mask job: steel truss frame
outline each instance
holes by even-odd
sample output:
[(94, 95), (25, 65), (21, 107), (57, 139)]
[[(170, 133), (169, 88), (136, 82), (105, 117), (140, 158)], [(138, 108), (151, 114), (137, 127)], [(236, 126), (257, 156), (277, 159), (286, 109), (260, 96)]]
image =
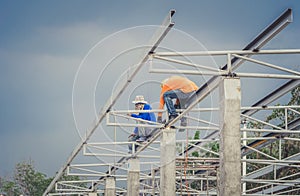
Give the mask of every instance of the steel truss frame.
[[(243, 178), (243, 182), (254, 182), (262, 184), (262, 188), (268, 185), (284, 187), (291, 185), (291, 180), (277, 179), (279, 180), (262, 180), (256, 179), (260, 176), (267, 173), (273, 172), (284, 167), (300, 167), (299, 165), (300, 161), (294, 161), (299, 159), (300, 153), (291, 157), (288, 157), (282, 160), (274, 158), (250, 146), (240, 144), (253, 152), (257, 152), (263, 156), (270, 158), (265, 160), (260, 159), (254, 160), (240, 160), (243, 162), (251, 164), (252, 163), (266, 164), (267, 166), (253, 173), (247, 175)], [(86, 169), (86, 167), (102, 167), (102, 171), (111, 171), (111, 168), (117, 168), (126, 171), (128, 170), (127, 162), (122, 163), (100, 164), (80, 164), (70, 165), (67, 170), (69, 175), (83, 176), (88, 177), (100, 177), (113, 176), (119, 181), (126, 180), (126, 175), (115, 175), (111, 173), (100, 172), (96, 170)], [(109, 150), (111, 149), (100, 147), (107, 145), (127, 145), (135, 142), (116, 142), (112, 143), (106, 142), (100, 143), (86, 143), (84, 149), (89, 148), (90, 152), (92, 147), (100, 151), (99, 154), (95, 153), (85, 152), (85, 155), (96, 156), (116, 156), (116, 152), (110, 153), (105, 153), (104, 149)], [(188, 145), (199, 151), (199, 150), (217, 155), (218, 157), (218, 153), (212, 151), (196, 143), (201, 141), (202, 145), (211, 142), (218, 142), (218, 139), (212, 138), (213, 139), (189, 140)], [(295, 113), (300, 113), (294, 109), (300, 109), (300, 106), (269, 106), (267, 107), (243, 107), (241, 111), (253, 109), (254, 110), (266, 110), (281, 109), (295, 111)], [(259, 130), (262, 132), (269, 132), (281, 134), (291, 133), (299, 133), (299, 131), (284, 129), (269, 123), (264, 123), (273, 129), (269, 129)], [(289, 139), (291, 138), (285, 136), (281, 137), (276, 136), (270, 137), (265, 137), (261, 136), (259, 137), (248, 137), (242, 138), (242, 141), (261, 140), (267, 141), (270, 140), (275, 141)], [(201, 177), (192, 177), (188, 176), (185, 180), (191, 181), (212, 180), (217, 180), (213, 176)], [(145, 186), (143, 182), (148, 180), (159, 179), (159, 176), (151, 177), (147, 177), (150, 171), (146, 170), (146, 173), (141, 174), (141, 187)], [(149, 156), (141, 154), (137, 157), (141, 159), (159, 159), (159, 155), (153, 156), (154, 155)], [(159, 163), (151, 161), (149, 162), (143, 162), (140, 164), (147, 164), (151, 165), (151, 168), (159, 168)], [(87, 192), (88, 190), (77, 189), (61, 189), (61, 188), (56, 191), (69, 191), (73, 192), (78, 191)], [(241, 114), (241, 116), (248, 120), (262, 122), (264, 121)], [(217, 165), (200, 165), (207, 170), (211, 168), (217, 168)], [(259, 131), (256, 129), (251, 129), (241, 128), (241, 132), (248, 132)], [(195, 157), (189, 156), (187, 160), (193, 164), (200, 160), (194, 160)], [(195, 172), (196, 167), (189, 165), (185, 170)], [(186, 146), (186, 140), (179, 140), (176, 142), (182, 146)], [(179, 156), (177, 160), (182, 162), (183, 156)], [(70, 172), (71, 169), (76, 169), (80, 172)], [(160, 141), (155, 141), (152, 145), (158, 145)], [(204, 158), (204, 162), (209, 162), (210, 158)], [(183, 176), (183, 172), (177, 172), (178, 176)], [(119, 193), (124, 192), (119, 186)], [(66, 183), (73, 183), (71, 182), (62, 182), (66, 187)], [(83, 183), (87, 181), (73, 182), (76, 183)], [(184, 147), (180, 155), (184, 154)], [(299, 183), (295, 179), (292, 183)], [(280, 131), (277, 132), (272, 128), (275, 128)], [(194, 194), (201, 193), (196, 191), (195, 190)], [(156, 153), (160, 150), (156, 148)], [(183, 168), (178, 166), (178, 170)], [(196, 171), (201, 171), (198, 167)], [(125, 156), (124, 153), (119, 156)], [(87, 172), (89, 173), (82, 173), (82, 171)], [(289, 128), (285, 124), (284, 127)], [(273, 170), (275, 166), (277, 170)], [(194, 172), (191, 176), (195, 176)], [(248, 177), (252, 175), (252, 179)], [(96, 184), (100, 184), (98, 180)], [(150, 187), (154, 189), (158, 187)], [(108, 169), (103, 169), (105, 166)], [(153, 146), (151, 149), (155, 149)], [(127, 155), (129, 158), (131, 155)], [(93, 189), (89, 189), (90, 192)], [(95, 182), (95, 180), (91, 182)]]
[(144, 64), (148, 61), (149, 55), (155, 51), (160, 43), (174, 25), (172, 21), (172, 17), (176, 10), (171, 10), (156, 33), (155, 33), (150, 41), (149, 45), (149, 49), (146, 50), (143, 55), (140, 62), (136, 65), (128, 75), (126, 82), (122, 83), (118, 91), (110, 98), (108, 100), (106, 104), (100, 112), (100, 114), (95, 124), (91, 129), (86, 132), (86, 136), (78, 145), (71, 154), (67, 160), (65, 165), (63, 165), (54, 178), (43, 194), (45, 196), (54, 188), (56, 182), (61, 178), (67, 167), (74, 159), (82, 149), (83, 145), (88, 141), (102, 121), (105, 117), (107, 112), (109, 112), (111, 108), (122, 94), (127, 87), (133, 79)]
[[(189, 140), (187, 144), (185, 140), (177, 140), (177, 145), (182, 147), (181, 153), (178, 153), (178, 158), (176, 158), (178, 180), (180, 180), (184, 174), (184, 169), (191, 173), (183, 180), (190, 181), (203, 181), (207, 180), (216, 182), (217, 178), (208, 174), (204, 178), (202, 174), (196, 174), (200, 171), (209, 171), (214, 170), (216, 175), (216, 170), (218, 167), (219, 158), (197, 158), (192, 156), (190, 151), (187, 158), (183, 156), (185, 148), (183, 147), (188, 146), (193, 147), (194, 151), (201, 151), (204, 153), (210, 153), (218, 157), (218, 153), (210, 150), (205, 144), (220, 141), (216, 138), (209, 139)], [(269, 159), (242, 159), (241, 163), (251, 164), (255, 163), (268, 165), (259, 170), (249, 174), (245, 174), (242, 181), (245, 182), (254, 182), (264, 184), (259, 187), (266, 187), (266, 184), (275, 186), (279, 184), (283, 187), (285, 187), (291, 184), (291, 180), (280, 179), (276, 180), (260, 180), (259, 177), (271, 172), (275, 172), (284, 167), (294, 168), (295, 167), (299, 168), (299, 162), (300, 153), (283, 159), (275, 158), (249, 145), (240, 144), (249, 150), (260, 154)], [(117, 181), (125, 181), (128, 170), (128, 162), (125, 161), (121, 163), (111, 163), (101, 164), (97, 163), (93, 164), (71, 164), (67, 169), (69, 175), (92, 177), (103, 177), (101, 184), (106, 176), (110, 176), (115, 177)], [(152, 147), (151, 149), (156, 149), (156, 155), (145, 155), (141, 153), (138, 157), (142, 160), (141, 165), (149, 165), (148, 168), (141, 172), (141, 187), (146, 185), (154, 179), (159, 181), (159, 176), (149, 176), (152, 170), (159, 170), (159, 150), (158, 148)], [(110, 151), (110, 149), (101, 146), (124, 145), (126, 146), (130, 143), (137, 143), (135, 142), (99, 142), (97, 143), (86, 143), (84, 149), (88, 148), (90, 152), (85, 151), (85, 155), (90, 156), (107, 156), (109, 157), (118, 156), (114, 151), (110, 154), (105, 152), (105, 150)], [(275, 109), (281, 109), (293, 111), (298, 114), (300, 113), (294, 109), (300, 109), (300, 106), (270, 106), (266, 107), (242, 107), (241, 111), (253, 109), (253, 110), (266, 111), (266, 110), (271, 111)], [(246, 141), (274, 141), (289, 139), (291, 139), (285, 136), (280, 137), (276, 136), (270, 137), (263, 136), (257, 137), (247, 137), (241, 137), (241, 142)], [(281, 130), (280, 134), (291, 133), (299, 133), (299, 131), (293, 130), (287, 131), (275, 125), (268, 123), (263, 123), (267, 126), (271, 127), (271, 129), (260, 130), (267, 133), (271, 132), (276, 133), (273, 128), (280, 130)], [(122, 175), (114, 173), (107, 173), (102, 171), (112, 171), (111, 168), (115, 168), (121, 171), (125, 171)], [(57, 189), (57, 191), (80, 191), (85, 192), (88, 190), (65, 188), (67, 189)], [(247, 118), (248, 121), (257, 121), (262, 122), (264, 121), (251, 117), (248, 119), (246, 115), (241, 114), (242, 117)], [(255, 129), (249, 129), (241, 128), (241, 132), (249, 132), (258, 131)], [(189, 164), (184, 166), (183, 162), (187, 159)], [(155, 141), (153, 145), (159, 145), (159, 141)], [(123, 150), (123, 154), (118, 155), (121, 157), (126, 155)], [(120, 194), (123, 190), (119, 187), (118, 189)], [(151, 189), (158, 189), (158, 187), (151, 187)], [(90, 181), (99, 183), (99, 181), (93, 180)], [(279, 146), (279, 151), (282, 151), (281, 146)], [(200, 193), (195, 190), (194, 194)], [(201, 145), (196, 143), (201, 141)], [(87, 181), (79, 181), (79, 182), (83, 183)], [(61, 183), (66, 186), (66, 182)], [(288, 128), (288, 125), (282, 126)], [(156, 159), (158, 160), (156, 162), (152, 161)], [(286, 115), (284, 119), (288, 119)], [(130, 153), (127, 157), (131, 157)], [(99, 153), (94, 151), (99, 150)], [(152, 160), (147, 162), (148, 159)], [(298, 181), (294, 181), (296, 184)], [(93, 189), (89, 189), (90, 192)]]
[[(176, 68), (177, 69), (155, 69), (150, 66), (149, 73), (165, 73), (202, 75), (226, 76), (234, 74), (235, 77), (267, 78), (288, 79), (300, 79), (300, 72), (278, 66), (270, 63), (255, 59), (249, 57), (256, 55), (267, 55), (290, 54), (300, 54), (300, 49), (291, 49), (289, 50), (261, 50), (255, 51), (251, 50), (229, 51), (210, 51), (188, 52), (164, 52), (156, 53), (152, 55), (152, 59), (157, 59), (189, 66), (199, 70), (184, 70)], [(228, 61), (226, 69), (215, 69), (210, 66), (199, 65), (188, 62), (181, 60), (166, 58), (172, 56), (182, 57), (193, 56), (223, 56), (227, 56)], [(232, 56), (240, 60), (251, 62), (253, 63), (284, 72), (288, 73), (290, 74), (271, 74), (251, 73), (233, 72), (238, 67), (232, 67), (231, 62)], [(200, 69), (209, 70), (211, 71), (203, 71)]]
[[(221, 76), (240, 77), (291, 79), (286, 83), (251, 106), (241, 108), (241, 118), (250, 121), (259, 122), (270, 128), (258, 129), (248, 128), (241, 123), (241, 135), (242, 133), (241, 148), (243, 155), (241, 161), (244, 166), (254, 163), (266, 165), (259, 170), (243, 175), (243, 186), (250, 182), (254, 182), (261, 185), (249, 190), (243, 189), (243, 195), (263, 195), (264, 193), (289, 194), (292, 190), (285, 190), (286, 187), (298, 186), (300, 178), (297, 179), (297, 174), (278, 179), (260, 179), (264, 174), (274, 173), (283, 168), (298, 168), (300, 153), (287, 157), (273, 157), (261, 151), (263, 145), (254, 143), (252, 141), (263, 141), (269, 144), (273, 142), (288, 140), (300, 141), (299, 139), (289, 137), (288, 134), (299, 134), (299, 119), (294, 122), (288, 122), (287, 117), (283, 128), (252, 116), (262, 110), (285, 109), (299, 114), (299, 106), (266, 106), (300, 84), (300, 72), (280, 67), (280, 66), (252, 58), (251, 56), (266, 54), (300, 54), (300, 50), (261, 50), (261, 48), (292, 21), (291, 9), (288, 9), (249, 44), (241, 51), (186, 52), (174, 53), (155, 53), (154, 51), (170, 29), (175, 24), (170, 21), (174, 11), (170, 12), (162, 26), (163, 27), (152, 43), (150, 51), (146, 52), (138, 67), (131, 73), (126, 82), (115, 95), (106, 104), (93, 128), (87, 132), (86, 138), (76, 147), (64, 166), (60, 170), (43, 195), (66, 195), (71, 194), (86, 195), (92, 192), (103, 193), (103, 183), (106, 177), (115, 177), (117, 181), (126, 180), (126, 175), (121, 174), (128, 171), (128, 158), (138, 157), (142, 160), (140, 165), (147, 165), (147, 169), (141, 172), (140, 186), (146, 188), (140, 191), (141, 194), (159, 194), (159, 163), (145, 160), (160, 158), (152, 152), (158, 152), (160, 132), (155, 132), (152, 138), (147, 142), (143, 144), (132, 142), (88, 143), (89, 139), (102, 120), (106, 117), (107, 125), (114, 126), (148, 126), (158, 129), (162, 128), (161, 124), (144, 125), (133, 123), (119, 123), (111, 120), (110, 116), (134, 120), (123, 114), (136, 111), (110, 111), (111, 108), (145, 62), (149, 60), (153, 63), (153, 59), (161, 60), (186, 65), (200, 70), (167, 70), (150, 68), (148, 72), (161, 73), (171, 73), (213, 75), (211, 79), (198, 90), (196, 100), (175, 119), (164, 128), (171, 128), (181, 117), (186, 116), (193, 120), (209, 125), (208, 127), (185, 127), (188, 129), (211, 130), (212, 132), (204, 138), (198, 140), (176, 141), (182, 150), (177, 157), (176, 184), (177, 188), (176, 193), (181, 195), (196, 194), (217, 195), (217, 186), (209, 187), (209, 181), (217, 182), (218, 153), (209, 149), (206, 145), (212, 142), (218, 142), (218, 125), (201, 119), (191, 118), (187, 113), (203, 111), (208, 109), (195, 108), (197, 104), (218, 87)], [(167, 56), (189, 56), (210, 55), (223, 55), (227, 57), (227, 64), (220, 69), (216, 69), (206, 66), (195, 64), (182, 60), (167, 58)], [(80, 151), (88, 156), (121, 157), (117, 163), (92, 164), (70, 164)], [(246, 60), (287, 74), (281, 74), (238, 73), (234, 71)], [(140, 146), (135, 152), (129, 154), (121, 150), (113, 150), (106, 145), (122, 145), (127, 146), (128, 144)], [(58, 181), (65, 171), (70, 175), (84, 176), (91, 179), (79, 181)], [(212, 154), (216, 157), (196, 158), (190, 155), (199, 151)], [(247, 156), (254, 152), (266, 158), (248, 160)], [(197, 190), (190, 187), (193, 182), (201, 182), (201, 189)], [(121, 195), (127, 192), (124, 188), (116, 186), (116, 194)], [(90, 188), (76, 186), (75, 183), (90, 183)], [(253, 136), (253, 132), (267, 133), (258, 137)], [(54, 186), (59, 193), (50, 193)], [(210, 111), (219, 110), (211, 107)], [(282, 151), (281, 144), (278, 151)], [(93, 147), (95, 152), (90, 152)], [(268, 133), (274, 134), (269, 137)], [(291, 180), (288, 178), (296, 178)]]

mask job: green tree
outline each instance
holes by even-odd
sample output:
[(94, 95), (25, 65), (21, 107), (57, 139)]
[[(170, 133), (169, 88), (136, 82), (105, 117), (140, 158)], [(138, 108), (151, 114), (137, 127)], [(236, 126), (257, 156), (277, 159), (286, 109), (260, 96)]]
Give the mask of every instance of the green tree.
[[(296, 140), (295, 141), (282, 139), (281, 143), (277, 140), (265, 146), (265, 147), (259, 150), (273, 157), (278, 158), (281, 153), (281, 160), (297, 153), (299, 153), (300, 149), (300, 142)], [(278, 127), (285, 128), (289, 122), (291, 122), (296, 119), (300, 117), (298, 108), (294, 109), (287, 109), (279, 108), (281, 109), (276, 109), (272, 111), (272, 113), (265, 118), (265, 122), (269, 123), (274, 124)], [(288, 180), (299, 178), (298, 174), (300, 170), (297, 167), (288, 169), (284, 167), (276, 171), (276, 177), (274, 173), (268, 173), (260, 178), (269, 179), (280, 178), (284, 177)], [(286, 105), (287, 106), (291, 106), (296, 105), (297, 107), (300, 103), (300, 85), (298, 87), (292, 90), (290, 95), (290, 99)], [(259, 128), (257, 129), (268, 128), (265, 124), (258, 122), (250, 122), (248, 125), (249, 128)], [(252, 164), (247, 166), (247, 172), (252, 172), (267, 165), (261, 164), (256, 164)], [(247, 156), (249, 158), (255, 159), (264, 158), (258, 153), (254, 152)], [(292, 138), (299, 138), (299, 134), (284, 134), (277, 137), (279, 138), (285, 136)], [(248, 183), (247, 186), (249, 189), (257, 187), (258, 185), (254, 183)], [(293, 193), (300, 194), (299, 190)], [(287, 179), (286, 176), (293, 176)], [(255, 136), (264, 136), (259, 134)], [(281, 106), (278, 103), (277, 106)]]
[(22, 194), (20, 192), (20, 191), (16, 185), (15, 182), (3, 179), (0, 178), (0, 191), (1, 195), (3, 193), (4, 195), (4, 193), (8, 196), (14, 196)]
[(47, 186), (46, 181), (47, 183), (46, 175), (35, 170), (32, 161), (27, 162), (26, 161), (19, 163), (16, 165), (14, 177), (14, 181), (16, 185), (23, 195), (27, 195), (38, 196), (43, 194), (43, 192)]
[[(15, 167), (14, 171), (14, 175), (11, 180), (0, 178), (0, 193), (2, 193), (8, 196), (18, 196), (20, 195), (41, 196), (51, 182), (53, 178), (54, 177), (48, 178), (47, 178), (45, 174), (39, 172), (34, 168), (33, 161), (29, 160), (31, 161), (25, 161), (18, 163)], [(64, 174), (61, 178), (60, 180), (67, 181), (77, 181), (81, 179), (77, 176), (68, 176)], [(80, 186), (85, 186), (86, 184), (81, 182)]]

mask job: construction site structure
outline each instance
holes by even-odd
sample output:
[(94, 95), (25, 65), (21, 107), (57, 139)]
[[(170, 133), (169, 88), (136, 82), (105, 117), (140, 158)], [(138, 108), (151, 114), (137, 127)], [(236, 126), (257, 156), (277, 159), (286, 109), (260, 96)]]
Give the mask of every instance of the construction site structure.
[[(107, 196), (118, 195), (127, 195), (131, 196), (146, 195), (222, 195), (226, 196), (249, 195), (300, 195), (300, 151), (288, 154), (281, 143), (289, 141), (299, 142), (300, 105), (289, 105), (285, 106), (271, 105), (278, 99), (286, 95), (300, 85), (300, 72), (286, 67), (267, 62), (255, 57), (283, 55), (300, 55), (300, 49), (262, 50), (264, 46), (283, 29), (292, 22), (292, 9), (287, 9), (248, 44), (243, 50), (214, 51), (158, 52), (159, 45), (174, 25), (172, 18), (176, 10), (171, 10), (151, 41), (140, 61), (126, 77), (126, 81), (118, 89), (102, 108), (95, 123), (75, 149), (44, 192), (43, 196), (66, 195), (90, 196), (103, 195)], [(157, 123), (147, 124), (135, 123), (142, 120), (134, 119), (126, 114), (137, 112), (133, 110), (123, 110), (111, 109), (138, 73), (140, 68), (150, 61), (149, 72), (159, 74), (207, 75), (212, 77), (196, 91), (195, 100), (185, 109), (179, 110), (180, 114), (173, 120), (165, 124)], [(103, 120), (107, 126), (122, 127), (153, 127), (153, 132), (145, 143), (123, 141), (89, 142), (90, 139)], [(244, 78), (261, 78), (287, 80), (284, 84), (268, 92), (260, 99), (249, 106), (242, 106), (242, 98), (241, 93), (243, 89), (241, 82)], [(218, 68), (192, 63), (179, 57), (188, 57), (190, 56), (222, 56), (226, 60), (223, 67)], [(219, 108), (207, 108), (199, 107), (199, 103), (217, 89), (219, 94)], [(268, 73), (255, 73), (243, 72), (239, 68), (250, 62), (265, 67)], [(73, 160), (80, 154), (89, 157), (100, 157), (108, 160), (104, 163), (77, 163)], [(284, 123), (280, 125), (276, 122), (265, 122), (264, 117), (275, 110), (284, 111), (282, 118)], [(186, 66), (187, 69), (172, 69), (154, 68), (155, 61), (163, 61)], [(202, 114), (208, 112), (218, 116), (218, 122), (208, 121), (201, 118)], [(61, 181), (63, 174), (79, 176), (82, 180), (74, 181)], [(182, 117), (188, 118), (189, 122), (188, 126), (181, 127), (178, 122)], [(176, 136), (180, 129), (184, 129), (187, 137), (179, 140)], [(189, 138), (197, 131), (205, 131), (208, 133), (197, 138)], [(163, 112), (164, 116), (168, 117), (166, 111), (153, 109), (154, 113)], [(127, 145), (132, 145), (132, 153), (127, 152)], [(279, 174), (284, 171), (290, 171), (283, 177)], [(267, 145), (272, 146), (269, 151), (264, 150)], [(217, 150), (212, 150), (213, 145), (217, 146)], [(275, 157), (274, 151), (278, 152)]]

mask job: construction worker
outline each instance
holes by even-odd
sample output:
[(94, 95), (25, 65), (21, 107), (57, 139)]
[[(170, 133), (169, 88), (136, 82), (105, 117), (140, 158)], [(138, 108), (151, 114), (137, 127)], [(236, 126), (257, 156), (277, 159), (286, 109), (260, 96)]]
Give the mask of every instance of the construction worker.
[[(198, 86), (192, 81), (184, 77), (180, 76), (171, 76), (163, 81), (161, 84), (160, 101), (159, 109), (163, 109), (165, 104), (169, 115), (169, 122), (170, 122), (178, 116), (176, 109), (183, 109), (187, 108), (187, 101), (193, 96), (198, 89)], [(187, 124), (187, 119), (185, 118), (181, 118), (181, 126), (186, 126)], [(157, 122), (162, 123), (162, 114), (161, 111), (158, 115)], [(176, 99), (176, 101), (174, 105), (173, 100)]]
[[(152, 130), (150, 127), (135, 127), (134, 131), (133, 132), (129, 137), (129, 141), (133, 141), (142, 142), (144, 141), (149, 137)], [(135, 104), (135, 110), (152, 110), (152, 108), (144, 98), (145, 97), (141, 95), (137, 95), (139, 96), (136, 96), (134, 101), (131, 102)], [(131, 117), (137, 118), (149, 121), (156, 122), (156, 118), (154, 113), (152, 112), (141, 112), (137, 114), (130, 114)], [(130, 143), (129, 145), (129, 152), (130, 154), (132, 150), (132, 146)], [(144, 124), (144, 122), (141, 122), (137, 121), (139, 125), (140, 124)]]

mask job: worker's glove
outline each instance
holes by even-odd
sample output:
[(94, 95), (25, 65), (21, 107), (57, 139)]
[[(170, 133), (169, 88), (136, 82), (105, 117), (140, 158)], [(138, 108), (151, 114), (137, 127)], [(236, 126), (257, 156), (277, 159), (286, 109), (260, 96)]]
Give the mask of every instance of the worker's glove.
[(162, 117), (160, 116), (157, 117), (157, 122), (160, 123), (162, 123)]

